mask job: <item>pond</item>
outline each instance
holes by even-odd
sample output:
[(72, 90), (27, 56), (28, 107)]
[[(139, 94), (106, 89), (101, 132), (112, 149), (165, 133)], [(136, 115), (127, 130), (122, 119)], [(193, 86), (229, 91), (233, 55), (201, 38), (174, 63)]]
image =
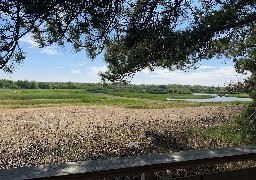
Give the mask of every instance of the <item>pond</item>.
[(167, 98), (167, 100), (181, 100), (193, 102), (224, 102), (241, 101), (252, 101), (252, 99), (250, 98), (243, 98), (233, 97), (219, 96), (216, 94), (200, 93), (193, 93), (193, 95), (211, 95), (212, 97), (213, 98), (203, 99), (177, 99)]

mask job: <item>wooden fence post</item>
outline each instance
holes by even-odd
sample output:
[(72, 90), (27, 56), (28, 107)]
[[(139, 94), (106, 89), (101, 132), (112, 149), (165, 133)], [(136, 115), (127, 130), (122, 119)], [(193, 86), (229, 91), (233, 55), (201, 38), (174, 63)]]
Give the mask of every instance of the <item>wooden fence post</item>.
[(141, 176), (141, 180), (153, 180), (154, 178), (154, 172), (148, 172), (146, 173), (142, 173)]

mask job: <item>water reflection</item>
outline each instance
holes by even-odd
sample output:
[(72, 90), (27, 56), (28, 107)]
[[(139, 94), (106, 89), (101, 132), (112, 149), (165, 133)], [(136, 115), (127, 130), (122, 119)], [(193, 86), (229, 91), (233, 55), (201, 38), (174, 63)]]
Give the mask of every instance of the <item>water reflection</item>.
[(216, 94), (200, 93), (193, 93), (193, 95), (210, 95), (214, 98), (202, 99), (177, 99), (167, 98), (167, 100), (181, 100), (193, 102), (223, 102), (240, 101), (252, 101), (252, 99), (250, 98), (243, 98), (233, 97), (219, 96)]

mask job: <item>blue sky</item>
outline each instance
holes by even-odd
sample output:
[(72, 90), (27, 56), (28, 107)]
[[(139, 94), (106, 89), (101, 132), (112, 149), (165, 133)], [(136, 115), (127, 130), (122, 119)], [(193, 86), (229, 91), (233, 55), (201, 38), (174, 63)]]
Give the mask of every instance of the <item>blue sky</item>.
[[(93, 61), (87, 57), (85, 52), (75, 53), (74, 52), (71, 47), (67, 46), (65, 50), (52, 46), (40, 50), (29, 34), (27, 35), (20, 40), (21, 46), (26, 53), (26, 58), (23, 64), (19, 66), (13, 74), (7, 74), (1, 71), (0, 74), (0, 78), (4, 79), (19, 80), (29, 80), (53, 82), (68, 82), (66, 81), (95, 83), (100, 82), (100, 78), (97, 72), (106, 70), (106, 65), (103, 59), (103, 54), (100, 55)], [(245, 76), (238, 75), (234, 70), (232, 60), (224, 59), (223, 60), (213, 59), (213, 60), (201, 62), (201, 67), (198, 69), (185, 72), (177, 70), (175, 71), (170, 71), (166, 69), (157, 68), (153, 73), (146, 69), (141, 72), (137, 73), (131, 82), (133, 84), (176, 84), (191, 85), (224, 86), (231, 82), (235, 82), (238, 80), (242, 80)]]

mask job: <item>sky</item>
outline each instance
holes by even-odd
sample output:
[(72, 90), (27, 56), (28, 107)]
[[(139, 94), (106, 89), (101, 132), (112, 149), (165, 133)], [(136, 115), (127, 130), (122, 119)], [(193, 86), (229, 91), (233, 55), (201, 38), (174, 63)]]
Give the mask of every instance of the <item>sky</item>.
[[(67, 46), (64, 50), (54, 46), (47, 47), (40, 50), (32, 37), (28, 34), (21, 39), (20, 42), (22, 48), (26, 53), (26, 58), (22, 64), (11, 74), (4, 73), (3, 71), (0, 71), (0, 79), (23, 80), (47, 82), (66, 82), (70, 81), (75, 82), (92, 83), (96, 83), (100, 82), (100, 78), (98, 74), (101, 70), (103, 72), (107, 70), (107, 66), (103, 59), (103, 53), (96, 57), (93, 61), (89, 58), (87, 56), (85, 51), (75, 53), (71, 46)], [(224, 86), (232, 82), (236, 82), (246, 77), (246, 75), (240, 75), (235, 72), (232, 60), (228, 59), (213, 59), (206, 61), (201, 61), (201, 65), (198, 69), (185, 72), (179, 70), (171, 71), (167, 69), (159, 68), (152, 72), (147, 69), (145, 69), (135, 75), (131, 82), (133, 84), (173, 84), (192, 85), (215, 86)]]

